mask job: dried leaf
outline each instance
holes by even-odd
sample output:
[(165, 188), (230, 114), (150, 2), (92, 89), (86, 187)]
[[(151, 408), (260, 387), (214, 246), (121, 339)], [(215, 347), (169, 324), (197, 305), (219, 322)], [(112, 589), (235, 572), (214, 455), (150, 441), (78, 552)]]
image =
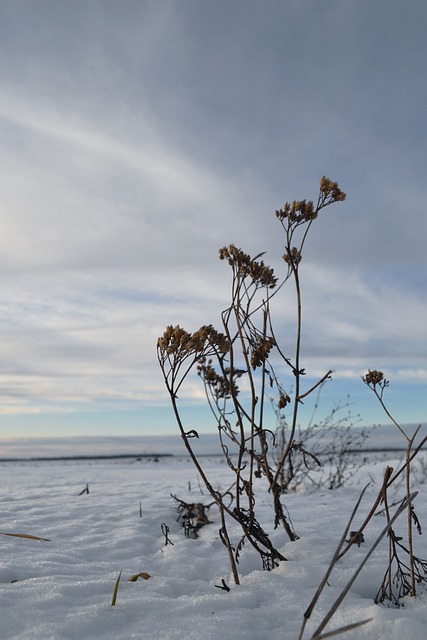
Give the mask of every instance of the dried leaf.
[(191, 438), (195, 437), (195, 438), (199, 439), (199, 435), (197, 431), (193, 429), (185, 433), (185, 435), (187, 438)]
[(141, 572), (132, 576), (127, 580), (131, 582), (135, 582), (139, 579), (137, 578), (142, 578), (145, 580), (147, 580), (151, 578), (151, 575), (145, 572)]

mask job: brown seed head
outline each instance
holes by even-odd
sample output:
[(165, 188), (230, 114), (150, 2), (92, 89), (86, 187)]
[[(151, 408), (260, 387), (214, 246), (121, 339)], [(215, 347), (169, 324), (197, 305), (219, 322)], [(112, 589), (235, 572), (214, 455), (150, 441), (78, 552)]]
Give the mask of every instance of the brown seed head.
[(288, 264), (292, 264), (296, 267), (300, 262), (302, 257), (300, 251), (295, 247), (293, 247), (289, 253), (284, 254), (283, 258)]
[(277, 279), (274, 275), (274, 270), (264, 264), (263, 260), (257, 260), (253, 259), (247, 254), (233, 244), (219, 249), (219, 258), (222, 260), (227, 260), (232, 267), (236, 274), (243, 278), (250, 277), (255, 285), (259, 285), (271, 288), (276, 287)]
[(368, 385), (376, 386), (376, 385), (381, 383), (384, 379), (384, 375), (382, 371), (374, 370), (368, 370), (368, 373), (362, 378), (364, 382)]
[(334, 182), (324, 176), (320, 180), (320, 190), (322, 194), (323, 194), (325, 198), (330, 198), (334, 201), (344, 201), (346, 197), (346, 194), (340, 190), (337, 182)]

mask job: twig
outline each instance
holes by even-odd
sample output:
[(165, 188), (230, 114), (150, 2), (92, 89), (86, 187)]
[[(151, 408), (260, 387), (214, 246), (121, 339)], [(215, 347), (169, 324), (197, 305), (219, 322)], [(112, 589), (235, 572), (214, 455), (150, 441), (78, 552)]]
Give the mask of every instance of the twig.
[(163, 534), (165, 538), (165, 546), (167, 546), (169, 544), (173, 546), (174, 546), (174, 543), (170, 540), (169, 535), (169, 527), (164, 523), (161, 524), (161, 529)]

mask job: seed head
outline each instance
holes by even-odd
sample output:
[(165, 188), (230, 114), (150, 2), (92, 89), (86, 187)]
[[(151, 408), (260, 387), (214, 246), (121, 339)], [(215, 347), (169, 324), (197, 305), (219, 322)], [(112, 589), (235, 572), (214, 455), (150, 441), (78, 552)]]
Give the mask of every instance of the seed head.
[(271, 350), (275, 344), (274, 338), (263, 338), (258, 340), (252, 345), (251, 352), (251, 356), (250, 360), (252, 369), (262, 366), (267, 359)]
[(301, 259), (301, 252), (295, 247), (293, 247), (289, 253), (284, 254), (283, 258), (288, 264), (292, 264), (296, 266), (300, 263)]
[(252, 258), (234, 245), (232, 244), (227, 247), (222, 247), (219, 251), (219, 258), (222, 260), (227, 260), (230, 266), (232, 267), (236, 274), (243, 278), (250, 277), (254, 284), (271, 288), (275, 288), (277, 281), (273, 269), (265, 265), (263, 261)]
[(368, 370), (368, 373), (362, 378), (364, 382), (368, 385), (374, 386), (374, 388), (377, 384), (381, 384), (384, 380), (385, 383), (384, 375), (382, 371), (374, 370)]
[(325, 199), (329, 198), (333, 201), (344, 201), (346, 197), (346, 194), (340, 190), (337, 182), (334, 182), (324, 176), (320, 180), (320, 191), (323, 195)]
[(157, 345), (159, 351), (168, 356), (174, 355), (174, 356), (182, 359), (190, 355), (194, 355), (197, 357), (213, 352), (218, 352), (225, 355), (230, 349), (230, 344), (225, 335), (215, 330), (212, 325), (205, 325), (192, 334), (188, 333), (178, 325), (174, 327), (170, 324), (166, 329), (163, 335), (158, 338)]
[(291, 399), (287, 393), (281, 392), (279, 396), (279, 399), (277, 405), (279, 409), (282, 409), (286, 407), (291, 401)]

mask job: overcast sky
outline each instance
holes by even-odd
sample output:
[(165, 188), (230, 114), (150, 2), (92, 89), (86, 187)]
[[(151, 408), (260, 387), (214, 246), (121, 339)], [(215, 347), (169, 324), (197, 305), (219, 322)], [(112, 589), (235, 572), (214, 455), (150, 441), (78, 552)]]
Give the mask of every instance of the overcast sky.
[[(274, 212), (288, 200), (317, 197), (318, 180), (323, 174), (338, 181), (348, 200), (329, 209), (318, 219), (306, 247), (302, 267), (305, 321), (304, 364), (310, 377), (332, 368), (337, 372), (323, 393), (324, 410), (351, 394), (352, 410), (367, 424), (385, 419), (359, 377), (369, 368), (382, 369), (392, 381), (387, 400), (398, 421), (426, 421), (427, 355), (427, 215), (426, 39), (427, 7), (425, 0), (193, 0), (0, 0), (0, 217), (0, 425), (2, 437), (21, 436), (174, 433), (176, 429), (155, 355), (156, 340), (168, 324), (180, 324), (190, 332), (209, 322), (220, 327), (220, 313), (229, 299), (229, 267), (218, 260), (218, 248), (232, 242), (253, 254), (266, 250), (265, 260), (281, 270), (282, 240)], [(193, 386), (181, 395), (194, 426), (203, 420), (202, 405)], [(276, 311), (283, 327), (291, 326), (293, 309), (286, 303)]]

